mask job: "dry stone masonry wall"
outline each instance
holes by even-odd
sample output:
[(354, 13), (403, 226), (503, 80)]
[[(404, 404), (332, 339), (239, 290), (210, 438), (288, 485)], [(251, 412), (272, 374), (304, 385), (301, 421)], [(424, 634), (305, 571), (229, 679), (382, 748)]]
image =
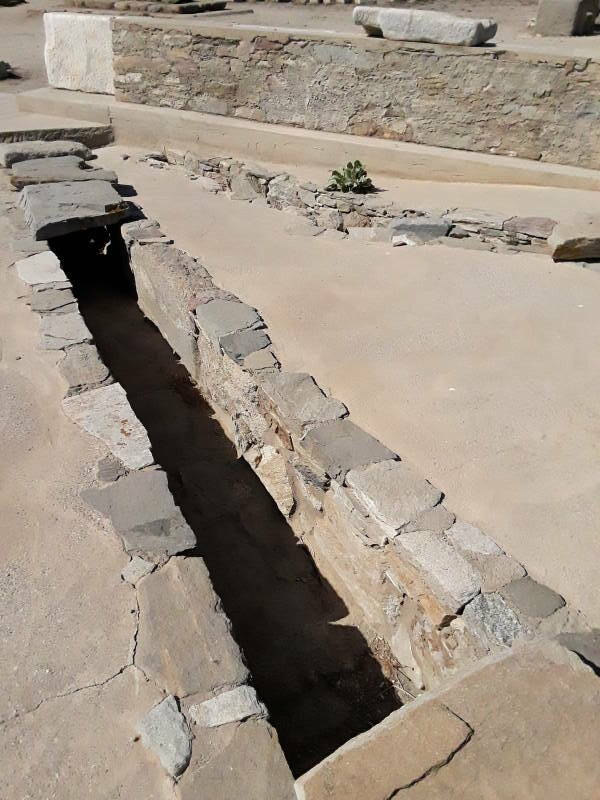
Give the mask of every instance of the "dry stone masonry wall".
[(224, 28), (193, 23), (140, 22), (122, 18), (112, 21), (116, 96), (118, 100), (335, 132), (368, 136), (596, 168), (600, 159), (600, 141), (596, 133), (600, 117), (600, 66), (596, 61), (493, 50), (400, 43), (349, 35)]

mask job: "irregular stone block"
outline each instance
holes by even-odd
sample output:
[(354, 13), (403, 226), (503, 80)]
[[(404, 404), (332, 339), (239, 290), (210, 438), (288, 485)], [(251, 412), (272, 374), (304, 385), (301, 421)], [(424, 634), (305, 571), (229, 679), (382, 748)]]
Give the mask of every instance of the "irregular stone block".
[(153, 751), (158, 757), (165, 770), (173, 777), (177, 777), (184, 772), (190, 761), (192, 749), (192, 738), (186, 720), (179, 710), (175, 697), (169, 695), (164, 700), (149, 711), (138, 724), (137, 730), (145, 747)]
[(346, 416), (348, 412), (343, 403), (324, 394), (313, 378), (306, 373), (297, 373), (279, 372), (267, 376), (261, 379), (260, 384), (261, 393), (265, 396), (268, 405), (287, 431), (297, 436), (301, 436), (309, 429), (317, 425), (339, 419)]
[(461, 555), (442, 538), (427, 531), (417, 531), (400, 535), (393, 541), (400, 555), (406, 558), (421, 572), (423, 580), (430, 588), (434, 595), (438, 595), (448, 607), (457, 612), (480, 591), (480, 579), (478, 574)]
[(128, 205), (108, 182), (96, 180), (43, 184), (26, 186), (21, 193), (20, 204), (24, 211), (26, 222), (36, 240), (45, 240), (72, 232), (116, 223), (127, 217), (130, 212)]
[(444, 219), (432, 217), (410, 217), (404, 218), (400, 217), (392, 220), (389, 224), (387, 230), (389, 239), (393, 240), (393, 237), (404, 235), (417, 237), (418, 243), (422, 243), (446, 236), (451, 228), (451, 224)]
[(10, 183), (19, 190), (28, 185), (69, 181), (100, 180), (115, 184), (119, 181), (115, 172), (99, 168), (86, 167), (86, 163), (82, 158), (75, 156), (41, 158), (19, 162), (13, 166)]
[(259, 459), (254, 467), (256, 473), (284, 516), (289, 516), (294, 508), (295, 502), (294, 496), (287, 470), (285, 458), (272, 446), (267, 445), (262, 448), (259, 455)]
[(252, 371), (257, 371), (275, 369), (279, 368), (279, 363), (273, 351), (269, 348), (267, 348), (254, 352), (245, 357), (243, 363), (244, 367)]
[(198, 306), (195, 311), (196, 322), (199, 328), (211, 339), (218, 340), (222, 337), (250, 328), (259, 328), (265, 326), (257, 311), (244, 303), (221, 299), (218, 298)]
[(512, 217), (504, 223), (504, 230), (509, 232), (516, 233), (543, 239), (548, 239), (557, 223), (556, 220), (544, 217)]
[(88, 147), (78, 142), (62, 140), (50, 141), (43, 141), (36, 140), (11, 143), (0, 143), (0, 166), (8, 168), (22, 161), (44, 158), (67, 156), (76, 156), (85, 160), (93, 159), (93, 153)]
[(89, 389), (93, 389), (113, 381), (109, 371), (102, 361), (95, 346), (88, 344), (75, 344), (67, 349), (64, 357), (59, 365), (61, 374), (66, 380), (69, 386), (67, 394), (72, 395)]
[(501, 230), (507, 217), (506, 215), (479, 209), (460, 207), (451, 210), (444, 216), (454, 224), (458, 224), (466, 230), (478, 230), (481, 228), (495, 228)]
[(477, 528), (465, 522), (458, 522), (446, 531), (445, 537), (450, 544), (459, 550), (466, 559), (480, 575), (482, 592), (494, 592), (509, 583), (525, 575), (525, 569), (514, 559), (509, 556), (490, 539)]
[(61, 268), (59, 259), (53, 252), (46, 250), (16, 262), (15, 266), (19, 277), (22, 281), (32, 286), (61, 282), (68, 283), (66, 275)]
[(152, 572), (156, 567), (157, 565), (138, 556), (134, 556), (128, 563), (121, 573), (121, 576), (124, 581), (134, 586), (138, 583), (139, 580)]
[(254, 688), (247, 685), (243, 685), (222, 693), (202, 703), (190, 706), (189, 711), (191, 717), (200, 727), (216, 727), (233, 722), (240, 722), (252, 716), (266, 716), (267, 712), (263, 704), (259, 702)]
[(114, 94), (114, 79), (111, 17), (106, 15), (69, 13), (44, 13), (45, 43), (44, 55), (49, 85), (56, 88), (107, 94)]
[(501, 595), (520, 612), (531, 618), (546, 618), (566, 604), (564, 599), (548, 587), (535, 581), (528, 576), (512, 582), (502, 589)]
[(154, 469), (134, 472), (103, 488), (90, 488), (81, 493), (84, 500), (110, 519), (114, 527), (123, 539), (127, 551), (142, 551), (159, 555), (173, 555), (192, 548), (196, 545), (196, 537), (185, 521), (180, 510), (175, 504), (169, 488), (166, 474), (161, 470)]
[(395, 460), (380, 462), (349, 471), (346, 476), (346, 482), (371, 516), (383, 525), (392, 537), (405, 525), (415, 519), (417, 515), (436, 506), (442, 498), (442, 493), (419, 475), (404, 462)]
[(324, 424), (309, 430), (302, 440), (302, 448), (310, 458), (332, 478), (342, 483), (348, 471), (354, 468), (381, 461), (395, 459), (396, 455), (372, 436), (347, 419)]
[(237, 363), (243, 363), (244, 359), (250, 354), (263, 349), (267, 347), (271, 344), (271, 340), (264, 330), (246, 329), (220, 338), (220, 344), (224, 352)]
[(475, 19), (459, 17), (441, 12), (413, 9), (377, 9), (360, 6), (354, 9), (353, 18), (355, 24), (362, 25), (369, 35), (382, 35), (387, 39), (402, 41), (411, 41), (470, 46), (477, 46), (493, 38), (497, 31), (497, 24), (491, 19)]
[(98, 461), (97, 468), (97, 477), (99, 481), (106, 483), (114, 482), (128, 473), (121, 460), (110, 454)]
[(74, 312), (63, 314), (49, 314), (42, 317), (40, 326), (41, 344), (42, 349), (59, 350), (77, 344), (91, 341), (92, 337), (79, 312)]
[(473, 733), (469, 725), (440, 703), (430, 700), (409, 704), (391, 714), (368, 731), (353, 738), (298, 779), (295, 785), (298, 800), (348, 800), (352, 797), (362, 800), (383, 800), (394, 797), (404, 789), (418, 782), (422, 777), (448, 761), (461, 746), (470, 739)]
[(547, 240), (554, 261), (572, 261), (600, 259), (600, 215), (585, 215), (575, 223), (558, 223)]
[(150, 444), (146, 431), (132, 410), (123, 387), (116, 383), (66, 398), (62, 402), (62, 407), (67, 416), (89, 433), (105, 442), (113, 454), (119, 458), (130, 469), (140, 469), (153, 463), (154, 460), (150, 450)]
[(499, 646), (510, 646), (518, 638), (526, 632), (515, 613), (500, 594), (492, 592), (475, 597), (466, 607), (463, 612), (462, 618), (469, 629), (481, 639), (486, 648), (493, 650)]
[(74, 295), (70, 289), (58, 289), (52, 288), (39, 291), (34, 291), (31, 297), (30, 304), (31, 309), (38, 313), (67, 313), (76, 312), (78, 308)]
[(230, 623), (213, 588), (206, 566), (201, 558), (174, 558), (138, 585), (139, 621), (135, 661), (145, 672), (168, 690), (183, 696), (194, 695), (203, 700), (223, 690), (245, 683), (248, 678), (248, 671), (244, 664), (240, 650), (232, 636)]
[(442, 533), (452, 526), (456, 519), (454, 514), (449, 511), (441, 504), (439, 504), (432, 509), (425, 511), (417, 515), (413, 521), (402, 527), (402, 532), (423, 531), (429, 531), (433, 533)]
[(538, 6), (534, 29), (535, 33), (542, 36), (582, 36), (594, 33), (596, 19), (600, 10), (598, 0), (540, 0)]

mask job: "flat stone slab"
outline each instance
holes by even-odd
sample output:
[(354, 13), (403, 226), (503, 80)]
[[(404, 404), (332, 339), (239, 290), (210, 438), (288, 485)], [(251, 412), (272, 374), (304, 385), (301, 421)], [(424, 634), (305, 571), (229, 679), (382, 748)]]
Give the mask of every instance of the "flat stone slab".
[(243, 303), (218, 298), (198, 306), (195, 311), (196, 322), (199, 328), (209, 337), (216, 340), (246, 329), (263, 327), (264, 323), (256, 310)]
[(31, 309), (38, 313), (66, 313), (78, 311), (78, 305), (71, 289), (61, 289), (51, 288), (40, 291), (34, 291), (31, 296), (30, 305)]
[(600, 215), (588, 215), (573, 223), (558, 223), (547, 240), (554, 261), (582, 261), (596, 259), (600, 259)]
[(267, 712), (263, 704), (258, 700), (255, 689), (247, 685), (243, 685), (222, 693), (202, 703), (190, 706), (189, 712), (193, 720), (201, 727), (216, 727), (234, 722), (240, 722), (252, 716), (266, 716)]
[(446, 236), (450, 230), (451, 224), (447, 221), (440, 218), (416, 217), (399, 218), (392, 219), (389, 224), (388, 229), (389, 237), (393, 238), (394, 236), (405, 235), (417, 237), (422, 243)]
[(481, 592), (493, 592), (525, 575), (525, 571), (522, 565), (503, 551), (497, 544), (476, 527), (464, 522), (458, 521), (445, 532), (445, 538), (452, 546), (458, 550), (461, 554), (481, 576)]
[(26, 222), (36, 240), (45, 240), (72, 232), (116, 223), (126, 218), (130, 213), (128, 205), (108, 182), (96, 180), (43, 184), (27, 186), (22, 190), (20, 204), (24, 211)]
[(260, 387), (270, 406), (280, 420), (291, 433), (300, 436), (312, 427), (345, 417), (348, 413), (346, 406), (338, 400), (327, 396), (316, 383), (313, 377), (306, 373), (279, 372), (268, 375), (261, 380)]
[(15, 188), (20, 190), (26, 186), (43, 183), (98, 180), (105, 181), (115, 185), (118, 181), (118, 177), (114, 171), (89, 166), (82, 158), (75, 156), (62, 156), (36, 159), (19, 162), (13, 166), (10, 181)]
[(503, 229), (508, 232), (516, 233), (543, 239), (548, 239), (557, 224), (556, 220), (545, 217), (513, 217), (504, 222)]
[(62, 282), (67, 282), (67, 276), (61, 268), (59, 260), (55, 254), (49, 250), (35, 254), (16, 262), (15, 266), (19, 277), (22, 281), (32, 286)]
[(165, 770), (173, 777), (177, 777), (184, 772), (190, 761), (192, 749), (192, 738), (186, 721), (179, 709), (175, 698), (171, 694), (149, 711), (138, 724), (137, 729), (144, 746), (156, 754)]
[(261, 350), (267, 347), (271, 344), (271, 340), (264, 330), (247, 329), (221, 337), (220, 342), (223, 351), (235, 361), (241, 364), (248, 355)]
[(93, 153), (88, 147), (78, 142), (62, 140), (55, 141), (25, 141), (13, 143), (0, 144), (0, 165), (8, 169), (18, 162), (35, 159), (66, 156), (76, 156), (85, 160), (93, 159)]
[(97, 388), (112, 381), (110, 371), (102, 361), (95, 346), (83, 343), (71, 346), (66, 350), (65, 355), (59, 366), (62, 375), (68, 383), (68, 395), (76, 394), (86, 390)]
[(349, 471), (345, 481), (371, 516), (388, 529), (392, 536), (423, 512), (431, 509), (439, 503), (443, 494), (404, 462), (396, 460), (380, 462)]
[(92, 341), (92, 336), (79, 312), (75, 311), (70, 313), (60, 314), (47, 314), (42, 317), (40, 327), (40, 344), (43, 349), (54, 350), (60, 350), (73, 345)]
[(308, 431), (302, 440), (302, 448), (317, 465), (332, 478), (341, 483), (349, 470), (375, 462), (390, 460), (397, 457), (394, 453), (369, 434), (347, 419), (337, 421), (320, 425)]
[(121, 573), (121, 576), (124, 581), (134, 586), (144, 577), (154, 571), (156, 564), (145, 559), (139, 556), (134, 556), (128, 563)]
[(110, 519), (117, 532), (121, 535), (127, 551), (141, 551), (159, 555), (163, 554), (172, 555), (193, 548), (196, 543), (196, 538), (174, 501), (169, 488), (166, 474), (162, 470), (155, 469), (134, 472), (105, 487), (86, 489), (81, 496), (91, 505)]
[(140, 469), (153, 463), (154, 459), (150, 450), (150, 443), (146, 431), (132, 410), (123, 387), (118, 383), (106, 386), (66, 398), (62, 401), (62, 407), (67, 416), (89, 433), (105, 442), (111, 451), (116, 456), (130, 469)]
[(111, 19), (110, 15), (68, 13), (44, 13), (45, 45), (44, 54), (49, 86), (61, 89), (108, 94), (114, 94), (114, 78)]
[(520, 612), (531, 618), (544, 618), (550, 615), (566, 604), (564, 599), (548, 587), (535, 581), (531, 577), (527, 576), (510, 583), (502, 589), (502, 596)]
[(468, 46), (477, 46), (494, 37), (497, 31), (497, 25), (492, 19), (471, 19), (440, 12), (416, 9), (395, 9), (360, 6), (354, 9), (353, 18), (355, 24), (362, 25), (368, 35), (378, 35), (390, 40), (424, 42)]

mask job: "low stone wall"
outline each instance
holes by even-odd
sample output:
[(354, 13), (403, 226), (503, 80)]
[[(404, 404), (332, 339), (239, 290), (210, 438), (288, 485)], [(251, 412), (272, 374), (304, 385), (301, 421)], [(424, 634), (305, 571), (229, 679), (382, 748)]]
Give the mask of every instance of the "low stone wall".
[(596, 133), (600, 117), (600, 64), (587, 60), (509, 52), (498, 49), (479, 49), (400, 43), (354, 35), (244, 27), (228, 28), (199, 23), (118, 18), (113, 21), (113, 37), (116, 99), (123, 101), (217, 114), (326, 131), (353, 134), (596, 168), (600, 158), (600, 141)]

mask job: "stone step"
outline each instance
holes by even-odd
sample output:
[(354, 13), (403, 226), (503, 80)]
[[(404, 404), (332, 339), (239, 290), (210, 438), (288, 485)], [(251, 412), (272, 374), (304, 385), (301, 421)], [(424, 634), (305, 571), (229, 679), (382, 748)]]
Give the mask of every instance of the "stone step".
[(437, 691), (425, 695), (395, 712), (373, 728), (348, 742), (295, 782), (298, 800), (347, 800), (349, 786), (353, 796), (365, 800), (382, 800), (399, 795), (408, 800), (480, 800), (483, 796), (504, 800), (520, 798), (555, 800), (576, 796), (581, 800), (597, 797), (597, 745), (600, 740), (600, 681), (589, 659), (597, 654), (597, 637), (589, 633), (590, 647), (585, 646), (586, 635), (578, 635), (573, 641), (563, 636), (564, 646), (555, 641), (535, 642), (484, 661)]
[(193, 14), (211, 11), (220, 11), (226, 8), (226, 0), (200, 0), (196, 2), (145, 2), (141, 0), (71, 0), (68, 6), (74, 9), (99, 10), (106, 10), (119, 13), (152, 14)]

